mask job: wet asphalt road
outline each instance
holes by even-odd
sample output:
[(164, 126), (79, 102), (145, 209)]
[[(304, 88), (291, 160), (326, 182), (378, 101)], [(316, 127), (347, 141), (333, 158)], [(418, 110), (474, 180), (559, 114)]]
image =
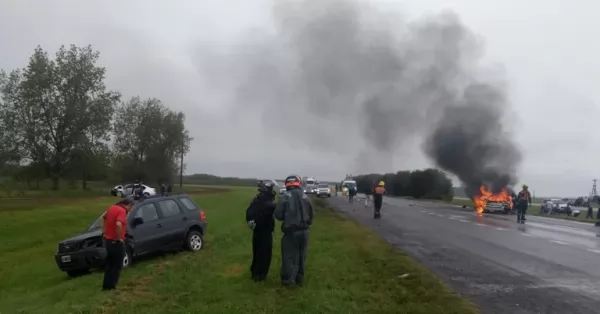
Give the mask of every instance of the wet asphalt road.
[(551, 314), (600, 313), (600, 229), (590, 224), (539, 217), (528, 216), (526, 224), (516, 224), (516, 216), (496, 215), (491, 214), (480, 216), (456, 206), (394, 198), (385, 198), (381, 220), (374, 220), (372, 210), (359, 203), (350, 204), (341, 197), (332, 196), (330, 203), (335, 209), (348, 215), (379, 234), (433, 271), (458, 293), (465, 296), (477, 305), (483, 313), (532, 313)]

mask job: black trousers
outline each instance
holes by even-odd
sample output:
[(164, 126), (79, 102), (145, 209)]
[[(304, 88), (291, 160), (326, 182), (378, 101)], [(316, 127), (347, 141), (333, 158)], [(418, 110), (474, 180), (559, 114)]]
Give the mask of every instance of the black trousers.
[(125, 246), (123, 242), (110, 240), (105, 240), (105, 247), (107, 251), (106, 264), (103, 283), (103, 289), (115, 289), (120, 277), (121, 271), (123, 267), (123, 260), (125, 256)]
[(272, 257), (272, 253), (273, 239), (272, 232), (258, 231), (253, 231), (252, 244), (253, 255), (251, 267), (250, 269), (254, 280), (265, 280), (268, 274), (270, 268)]
[(375, 214), (378, 215), (380, 215), (380, 211), (382, 206), (383, 201), (383, 197), (380, 195), (375, 194), (373, 197), (374, 203)]

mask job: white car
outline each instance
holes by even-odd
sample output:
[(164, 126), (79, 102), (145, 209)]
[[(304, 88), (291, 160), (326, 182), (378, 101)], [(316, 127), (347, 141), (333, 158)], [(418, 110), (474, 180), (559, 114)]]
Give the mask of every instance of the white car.
[(320, 184), (314, 190), (314, 194), (315, 192), (316, 196), (322, 197), (320, 196), (327, 197), (331, 197), (331, 190), (329, 186), (325, 184)]
[[(114, 187), (111, 191), (111, 195), (122, 197), (126, 196), (131, 195), (133, 194), (133, 190), (134, 184), (124, 184), (122, 185), (118, 185)], [(143, 184), (142, 183), (143, 195), (146, 196), (156, 195), (156, 190), (153, 188), (149, 186)]]
[(492, 213), (497, 212), (508, 213), (509, 209), (508, 204), (504, 202), (498, 202), (490, 201), (486, 203), (486, 207), (484, 208), (484, 212), (487, 213)]

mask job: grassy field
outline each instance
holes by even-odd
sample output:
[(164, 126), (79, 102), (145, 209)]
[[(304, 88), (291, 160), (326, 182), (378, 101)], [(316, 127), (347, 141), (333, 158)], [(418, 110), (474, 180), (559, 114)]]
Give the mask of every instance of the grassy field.
[[(4, 253), (0, 257), (0, 313), (128, 313), (343, 313), (478, 313), (474, 306), (451, 292), (433, 275), (405, 255), (393, 249), (376, 235), (324, 208), (321, 200), (311, 235), (305, 287), (290, 290), (279, 287), (280, 231), (275, 231), (274, 258), (267, 282), (256, 284), (249, 279), (249, 264), (251, 257), (250, 232), (244, 223), (244, 210), (254, 193), (253, 189), (241, 188), (218, 194), (190, 194), (206, 212), (209, 224), (205, 249), (198, 253), (172, 253), (140, 261), (124, 271), (117, 292), (100, 292), (102, 272), (95, 272), (86, 276), (71, 279), (57, 269), (53, 259), (57, 242), (86, 228), (116, 198), (106, 197), (79, 198), (47, 203), (40, 202), (27, 209), (17, 208), (0, 211), (0, 251)], [(193, 186), (192, 192), (203, 190)]]

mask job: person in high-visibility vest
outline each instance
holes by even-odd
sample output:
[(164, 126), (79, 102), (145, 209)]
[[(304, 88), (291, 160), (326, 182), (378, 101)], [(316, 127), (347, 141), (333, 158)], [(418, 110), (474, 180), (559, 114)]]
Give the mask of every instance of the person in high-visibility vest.
[(532, 201), (531, 195), (529, 191), (528, 190), (528, 184), (523, 184), (522, 189), (517, 196), (517, 222), (520, 223), (524, 223), (526, 219), (525, 218), (526, 212), (529, 206), (531, 205)]
[(384, 181), (380, 181), (378, 185), (374, 188), (373, 194), (374, 208), (374, 218), (376, 219), (380, 219), (381, 217), (381, 209), (383, 201), (383, 195), (386, 193)]

